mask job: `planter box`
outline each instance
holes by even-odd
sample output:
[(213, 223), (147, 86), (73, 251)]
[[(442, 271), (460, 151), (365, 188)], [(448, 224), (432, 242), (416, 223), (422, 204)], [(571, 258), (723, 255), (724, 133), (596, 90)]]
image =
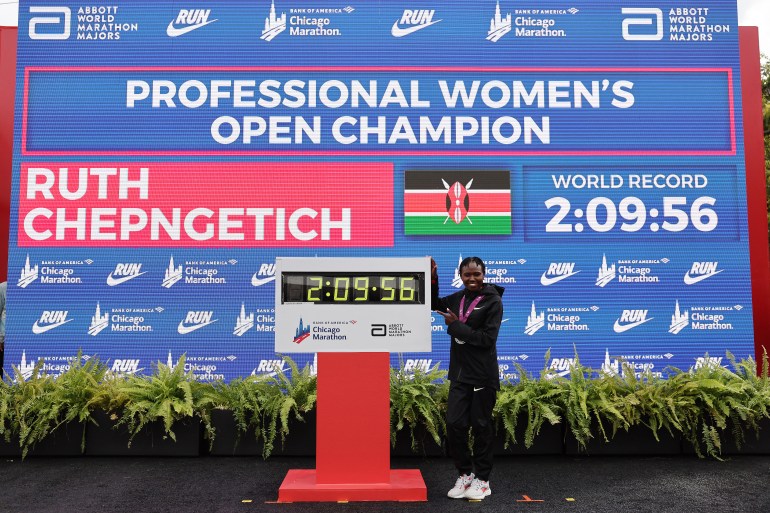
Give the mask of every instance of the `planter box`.
[[(744, 454), (749, 455), (766, 455), (770, 454), (770, 419), (766, 418), (759, 422), (760, 429), (758, 433), (750, 430), (745, 431), (745, 439), (739, 450), (732, 434), (732, 424), (728, 422), (727, 428), (721, 432), (722, 442), (722, 450), (721, 454), (724, 456)], [(694, 455), (695, 451), (691, 444), (686, 441), (683, 444), (683, 454)], [(705, 452), (705, 448), (701, 450)]]
[(427, 431), (424, 426), (420, 425), (415, 428), (415, 437), (417, 441), (417, 452), (413, 451), (411, 445), (411, 436), (407, 427), (396, 433), (396, 441), (395, 446), (391, 446), (391, 456), (400, 457), (418, 456), (425, 457), (445, 456), (445, 440), (442, 439), (442, 444), (438, 445), (433, 438)]
[(745, 439), (740, 449), (738, 449), (731, 431), (725, 435), (727, 435), (723, 441), (723, 454), (729, 455), (740, 454), (758, 454), (765, 455), (770, 454), (770, 419), (766, 418), (759, 422), (759, 432), (749, 431), (745, 432)]
[(527, 421), (526, 417), (522, 417), (518, 421), (516, 429), (516, 444), (509, 444), (508, 449), (504, 448), (505, 438), (504, 426), (500, 425), (496, 434), (495, 444), (493, 450), (495, 456), (526, 455), (559, 455), (564, 453), (564, 437), (563, 433), (564, 423), (553, 425), (547, 421), (542, 425), (539, 433), (534, 438), (533, 444), (530, 448), (526, 448), (524, 444), (526, 425)]
[[(250, 430), (246, 433), (238, 433), (236, 423), (231, 410), (213, 410), (212, 415), (212, 424), (215, 429), (215, 438), (209, 454), (213, 456), (261, 456), (263, 449), (263, 440), (256, 440), (254, 431)], [(315, 410), (304, 414), (305, 422), (298, 421), (291, 415), (289, 419), (289, 432), (283, 445), (281, 444), (280, 433), (276, 436), (271, 456), (315, 456), (316, 448), (316, 413)], [(208, 449), (208, 442), (204, 440), (204, 445)]]
[[(568, 426), (565, 435), (565, 451), (567, 455), (599, 455), (603, 456), (612, 455), (637, 455), (642, 456), (665, 455), (676, 455), (682, 453), (682, 441), (680, 436), (672, 437), (666, 430), (659, 430), (658, 435), (660, 441), (656, 440), (651, 430), (645, 426), (635, 425), (630, 428), (628, 432), (621, 429), (606, 443), (598, 426), (591, 426), (594, 437), (589, 441), (585, 450), (580, 450), (577, 441)], [(607, 436), (612, 436), (609, 430)], [(605, 425), (605, 430), (609, 429)]]
[[(84, 425), (73, 422), (62, 425), (51, 434), (28, 451), (27, 457), (57, 457), (62, 456), (69, 457), (82, 455), (81, 447)], [(22, 451), (19, 445), (18, 437), (14, 436), (9, 443), (4, 440), (0, 440), (0, 457), (21, 457)]]
[(97, 411), (92, 415), (98, 424), (88, 423), (86, 434), (86, 455), (91, 456), (198, 456), (201, 436), (200, 422), (197, 417), (182, 420), (173, 424), (172, 429), (176, 436), (176, 443), (170, 437), (166, 437), (162, 422), (151, 423), (141, 432), (135, 436), (129, 448), (129, 436), (126, 426), (121, 426), (115, 430), (116, 421), (112, 420), (107, 412)]

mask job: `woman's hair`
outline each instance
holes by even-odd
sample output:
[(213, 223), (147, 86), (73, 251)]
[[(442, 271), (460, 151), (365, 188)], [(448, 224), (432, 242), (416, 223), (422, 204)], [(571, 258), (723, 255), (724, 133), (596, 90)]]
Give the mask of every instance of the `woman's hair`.
[(481, 269), (483, 274), (485, 271), (485, 265), (483, 261), (478, 257), (474, 256), (472, 257), (468, 257), (462, 260), (458, 268), (458, 269), (462, 274), (462, 269), (467, 266), (471, 263), (477, 264)]

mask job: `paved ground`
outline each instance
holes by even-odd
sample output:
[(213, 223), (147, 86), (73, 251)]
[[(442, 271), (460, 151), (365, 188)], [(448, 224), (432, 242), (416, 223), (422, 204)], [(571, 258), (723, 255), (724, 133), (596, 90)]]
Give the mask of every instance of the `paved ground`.
[[(436, 512), (447, 513), (483, 510), (487, 512), (679, 512), (770, 512), (770, 456), (738, 456), (723, 462), (685, 457), (531, 457), (498, 457), (491, 481), (493, 495), (478, 503), (447, 499), (445, 494), (455, 481), (451, 463), (447, 458), (397, 458), (392, 461), (392, 468), (419, 468), (428, 488), (428, 503), (275, 504), (278, 487), (290, 468), (313, 468), (313, 458), (274, 457), (270, 459), (201, 457), (197, 458), (31, 458), (24, 461), (3, 459), (0, 463), (0, 513), (160, 512), (311, 512)], [(526, 497), (544, 502), (522, 502)]]

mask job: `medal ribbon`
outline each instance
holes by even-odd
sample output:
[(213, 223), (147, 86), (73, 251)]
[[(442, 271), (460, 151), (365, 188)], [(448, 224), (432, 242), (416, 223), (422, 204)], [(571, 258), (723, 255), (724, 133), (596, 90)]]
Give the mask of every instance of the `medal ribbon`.
[(462, 298), (459, 307), (460, 312), (459, 319), (461, 322), (465, 323), (474, 309), (481, 301), (485, 297), (482, 295), (478, 295), (470, 304), (466, 312), (465, 307), (465, 297)]

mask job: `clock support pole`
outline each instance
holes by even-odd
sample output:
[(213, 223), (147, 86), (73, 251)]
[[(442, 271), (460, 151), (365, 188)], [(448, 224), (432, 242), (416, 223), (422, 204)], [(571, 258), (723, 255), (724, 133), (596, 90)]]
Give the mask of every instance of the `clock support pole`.
[(426, 486), (419, 470), (390, 468), (390, 363), (389, 353), (318, 353), (317, 440), (316, 469), (290, 469), (279, 489), (278, 502), (399, 501), (427, 501)]

